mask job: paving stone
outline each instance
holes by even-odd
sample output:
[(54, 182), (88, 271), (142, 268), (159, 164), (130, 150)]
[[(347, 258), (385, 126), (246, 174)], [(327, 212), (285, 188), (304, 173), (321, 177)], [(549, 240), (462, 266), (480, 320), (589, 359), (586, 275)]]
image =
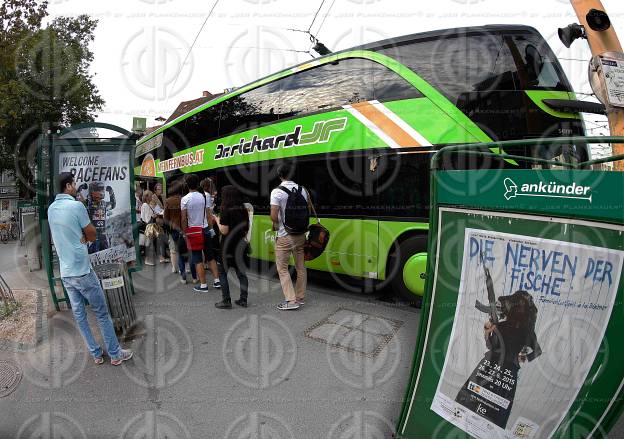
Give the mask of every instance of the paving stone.
[(385, 343), (387, 337), (368, 333), (358, 330), (352, 330), (340, 341), (340, 345), (346, 348), (368, 355), (372, 355), (379, 347)]
[(308, 336), (325, 342), (331, 344), (339, 344), (338, 342), (344, 339), (346, 335), (350, 330), (342, 326), (332, 323), (326, 323), (321, 325), (309, 332)]
[(390, 320), (379, 317), (370, 317), (356, 327), (356, 328), (368, 333), (384, 336), (389, 336), (393, 335), (396, 331), (395, 327), (396, 324)]
[(335, 313), (327, 318), (328, 321), (335, 323), (339, 325), (346, 326), (352, 328), (359, 326), (368, 316), (367, 315), (344, 309), (341, 309)]

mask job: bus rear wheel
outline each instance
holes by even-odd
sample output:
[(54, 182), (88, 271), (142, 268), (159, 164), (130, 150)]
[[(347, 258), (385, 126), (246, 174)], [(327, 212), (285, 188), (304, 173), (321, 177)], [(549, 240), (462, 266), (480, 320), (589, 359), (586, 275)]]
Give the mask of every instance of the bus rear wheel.
[(393, 290), (398, 297), (408, 302), (420, 303), (424, 290), (426, 266), (427, 248), (427, 236), (413, 236), (400, 243), (391, 260), (390, 269), (390, 274), (391, 278), (390, 283)]

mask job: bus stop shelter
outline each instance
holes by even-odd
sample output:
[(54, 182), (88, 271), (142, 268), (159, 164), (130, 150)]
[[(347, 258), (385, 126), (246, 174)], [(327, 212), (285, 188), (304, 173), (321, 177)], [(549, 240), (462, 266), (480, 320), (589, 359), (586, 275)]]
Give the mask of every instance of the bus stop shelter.
[[(52, 299), (56, 309), (60, 310), (59, 303), (65, 303), (69, 308), (69, 300), (62, 287), (56, 254), (50, 234), (47, 210), (58, 192), (58, 176), (60, 172), (71, 172), (74, 176), (78, 190), (77, 199), (84, 203), (91, 220), (97, 231), (97, 240), (89, 245), (89, 254), (93, 265), (122, 262), (128, 265), (130, 271), (136, 270), (140, 260), (138, 256), (138, 234), (135, 215), (133, 149), (136, 138), (132, 133), (117, 126), (104, 123), (87, 123), (72, 126), (61, 131), (40, 136), (38, 140), (37, 187), (37, 201), (41, 234), (41, 249)], [(99, 133), (107, 133), (106, 137)], [(128, 287), (133, 288), (130, 281)]]

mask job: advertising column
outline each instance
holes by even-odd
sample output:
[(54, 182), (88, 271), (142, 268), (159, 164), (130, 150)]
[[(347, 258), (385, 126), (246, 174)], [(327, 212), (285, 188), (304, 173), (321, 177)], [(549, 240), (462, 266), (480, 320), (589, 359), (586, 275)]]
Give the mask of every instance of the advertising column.
[(132, 216), (134, 212), (132, 205), (135, 201), (130, 198), (131, 175), (130, 164), (130, 153), (126, 151), (76, 151), (76, 152), (59, 152), (59, 172), (71, 172), (74, 176), (77, 189), (77, 199), (84, 203), (92, 223), (96, 229), (96, 241), (89, 243), (88, 249), (91, 261), (94, 265), (122, 260), (126, 262), (134, 261), (136, 257), (132, 225)]

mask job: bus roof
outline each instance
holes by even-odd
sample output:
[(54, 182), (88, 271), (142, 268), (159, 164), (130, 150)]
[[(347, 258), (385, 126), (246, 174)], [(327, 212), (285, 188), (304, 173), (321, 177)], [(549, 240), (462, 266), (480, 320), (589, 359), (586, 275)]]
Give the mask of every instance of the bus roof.
[(455, 28), (450, 28), (430, 31), (402, 36), (389, 38), (384, 40), (369, 43), (344, 50), (335, 53), (353, 50), (371, 50), (409, 43), (421, 40), (423, 41), (445, 37), (453, 37), (470, 34), (497, 33), (502, 33), (523, 32), (536, 34), (540, 34), (534, 27), (522, 25), (486, 25), (482, 26), (478, 26)]
[[(453, 37), (470, 34), (525, 32), (540, 35), (538, 31), (533, 27), (524, 25), (516, 25), (498, 24), (496, 25), (490, 25), (466, 27), (441, 29), (391, 38), (345, 49), (320, 57), (313, 59), (316, 61), (345, 52), (363, 50), (376, 50), (387, 47), (390, 47), (420, 40), (424, 41), (444, 37)], [(199, 111), (249, 90), (254, 88), (254, 84), (262, 85), (269, 78), (310, 63), (310, 61), (306, 61), (290, 66), (287, 68), (257, 79), (234, 90), (193, 108), (140, 139), (137, 140), (137, 145), (154, 137), (168, 128), (182, 121)]]

